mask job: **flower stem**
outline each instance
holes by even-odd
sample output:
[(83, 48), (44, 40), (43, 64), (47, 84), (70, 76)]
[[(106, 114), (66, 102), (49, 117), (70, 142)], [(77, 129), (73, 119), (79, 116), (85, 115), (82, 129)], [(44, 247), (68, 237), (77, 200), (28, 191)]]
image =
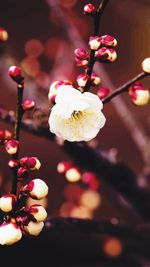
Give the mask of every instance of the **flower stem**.
[(137, 81), (147, 76), (148, 74), (144, 72), (143, 72), (139, 74), (124, 84), (117, 89), (110, 95), (103, 100), (103, 104), (105, 104), (111, 101), (113, 98), (122, 93), (127, 92), (129, 87)]
[[(20, 85), (19, 83), (17, 87), (18, 89), (17, 102), (17, 106), (16, 117), (14, 129), (14, 140), (15, 138), (18, 142), (20, 137), (21, 122), (24, 111), (23, 113), (22, 103), (23, 97), (24, 84), (22, 82)], [(13, 194), (16, 194), (17, 190), (17, 168), (14, 168), (13, 172), (13, 176), (12, 191)], [(14, 156), (13, 154), (13, 159), (18, 160), (18, 155), (19, 157), (18, 150), (17, 152)]]
[[(94, 21), (94, 27), (93, 36), (97, 36), (99, 32), (100, 21), (103, 14), (105, 8), (109, 0), (101, 0), (98, 8), (97, 11), (93, 17)], [(92, 73), (93, 72), (93, 68), (95, 63), (95, 52), (94, 50), (90, 50), (90, 54), (88, 63), (87, 76), (88, 74), (90, 78)], [(91, 83), (90, 79), (89, 80), (84, 88), (84, 91), (88, 91), (91, 85)]]

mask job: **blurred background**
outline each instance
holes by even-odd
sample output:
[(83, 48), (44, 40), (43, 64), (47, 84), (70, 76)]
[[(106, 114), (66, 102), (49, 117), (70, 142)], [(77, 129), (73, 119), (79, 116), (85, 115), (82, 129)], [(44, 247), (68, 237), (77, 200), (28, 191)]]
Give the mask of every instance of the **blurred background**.
[[(75, 66), (74, 59), (74, 50), (79, 47), (87, 47), (88, 40), (93, 31), (92, 19), (83, 15), (82, 10), (87, 1), (71, 0), (32, 0), (28, 1), (10, 0), (2, 0), (0, 6), (0, 25), (8, 31), (9, 37), (7, 43), (1, 44), (0, 65), (0, 106), (10, 110), (15, 110), (16, 106), (16, 88), (14, 82), (12, 82), (7, 73), (9, 66), (14, 65), (18, 65), (22, 67), (25, 77), (25, 98), (32, 98), (36, 103), (36, 108), (49, 114), (51, 106), (47, 98), (47, 96), (51, 82), (58, 80), (67, 79), (76, 82), (76, 78), (83, 70)], [(103, 16), (100, 27), (100, 35), (107, 34), (113, 35), (118, 41), (117, 51), (118, 57), (117, 61), (112, 64), (96, 64), (95, 68), (95, 72), (100, 75), (103, 86), (107, 86), (112, 91), (125, 82), (136, 75), (141, 72), (141, 61), (150, 55), (150, 5), (149, 0), (129, 0), (123, 1), (115, 0), (110, 1)], [(90, 146), (99, 146), (101, 150), (106, 150), (110, 157), (115, 161), (117, 159), (127, 164), (137, 175), (138, 179), (137, 183), (142, 180), (142, 175), (149, 172), (150, 148), (150, 105), (142, 107), (135, 107), (130, 100), (128, 94), (124, 94), (105, 106), (104, 113), (107, 119), (106, 125), (100, 132), (98, 136)], [(75, 196), (73, 200), (73, 205), (76, 204), (78, 194), (83, 196), (83, 192), (86, 192), (86, 188), (81, 181), (72, 185), (66, 179), (64, 175), (57, 172), (57, 165), (60, 161), (69, 160), (68, 155), (63, 152), (59, 146), (55, 143), (22, 131), (21, 136), (22, 147), (20, 153), (23, 157), (24, 155), (37, 156), (41, 160), (42, 166), (39, 172), (35, 175), (47, 181), (50, 189), (48, 199), (48, 211), (50, 215), (70, 215), (70, 207), (62, 205), (72, 203), (72, 196), (74, 191)], [(113, 218), (124, 223), (134, 224), (142, 219), (128, 207), (124, 199), (118, 198), (108, 185), (101, 188), (99, 196), (97, 196), (97, 191), (92, 197), (97, 204), (92, 215), (83, 210), (76, 210), (74, 217), (88, 217), (100, 218), (102, 217)], [(2, 148), (0, 152), (0, 166), (1, 184), (2, 192), (8, 191), (11, 183), (10, 171), (7, 165), (8, 157)], [(150, 87), (150, 78), (145, 78), (142, 82), (145, 87)], [(5, 129), (12, 129), (12, 127), (1, 121), (0, 128)], [(38, 120), (38, 111), (30, 115)], [(92, 4), (98, 5), (98, 0), (91, 1)], [(91, 92), (96, 93), (98, 88), (93, 88)], [(70, 197), (68, 192), (71, 192)]]

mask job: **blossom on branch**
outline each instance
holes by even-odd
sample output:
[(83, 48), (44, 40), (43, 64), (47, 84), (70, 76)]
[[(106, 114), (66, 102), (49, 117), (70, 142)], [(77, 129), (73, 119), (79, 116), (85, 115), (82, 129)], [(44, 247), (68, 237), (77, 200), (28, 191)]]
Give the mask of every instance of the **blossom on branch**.
[(56, 103), (52, 109), (49, 119), (50, 131), (60, 137), (71, 142), (78, 141), (88, 141), (92, 139), (97, 135), (99, 131), (104, 125), (106, 120), (101, 110), (103, 107), (101, 100), (95, 95), (91, 93), (87, 92), (83, 93), (83, 94), (79, 91), (73, 88), (67, 89), (64, 85), (58, 89), (56, 100)]

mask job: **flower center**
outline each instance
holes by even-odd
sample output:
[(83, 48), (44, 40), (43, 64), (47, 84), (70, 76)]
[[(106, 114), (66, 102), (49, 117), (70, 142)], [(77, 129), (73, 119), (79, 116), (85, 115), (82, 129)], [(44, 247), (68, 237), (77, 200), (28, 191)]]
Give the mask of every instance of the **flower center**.
[(81, 119), (81, 118), (84, 114), (84, 112), (80, 111), (73, 111), (73, 113), (71, 115), (71, 119), (73, 119), (77, 120)]

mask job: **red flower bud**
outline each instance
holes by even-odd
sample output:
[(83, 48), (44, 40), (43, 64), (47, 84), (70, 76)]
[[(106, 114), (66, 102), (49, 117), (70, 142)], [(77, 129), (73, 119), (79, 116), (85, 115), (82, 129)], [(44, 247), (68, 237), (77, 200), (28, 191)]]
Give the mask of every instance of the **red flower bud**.
[(87, 83), (90, 79), (88, 75), (86, 74), (80, 74), (77, 78), (77, 82), (79, 87), (85, 87)]
[(5, 148), (8, 154), (12, 155), (17, 153), (17, 152), (19, 148), (19, 142), (17, 140), (13, 139), (10, 140), (5, 143)]
[(3, 42), (7, 41), (8, 37), (8, 33), (7, 32), (4, 28), (0, 27), (0, 42)]
[(25, 111), (33, 109), (35, 106), (35, 102), (33, 100), (29, 99), (27, 100), (25, 100), (22, 105), (23, 110)]
[(110, 91), (108, 88), (102, 87), (98, 90), (97, 94), (98, 96), (101, 100), (105, 98), (109, 95)]
[(10, 161), (9, 159), (8, 165), (10, 168), (14, 168), (18, 166), (19, 165), (19, 161), (17, 160), (11, 159)]
[(101, 36), (101, 41), (104, 46), (109, 47), (115, 47), (117, 45), (117, 41), (113, 36), (109, 35), (105, 35)]
[(88, 59), (89, 55), (87, 51), (85, 49), (81, 48), (77, 48), (74, 52), (77, 58), (82, 60), (87, 59)]
[(88, 15), (92, 15), (96, 13), (96, 8), (93, 4), (89, 3), (90, 4), (85, 5), (83, 11), (84, 14)]
[(68, 182), (75, 183), (73, 182), (78, 182), (81, 178), (81, 172), (80, 171), (77, 167), (74, 167), (70, 168), (70, 169), (66, 171), (65, 176)]
[(21, 68), (17, 66), (11, 66), (8, 71), (9, 76), (17, 83), (20, 84), (18, 83), (22, 83), (23, 79), (21, 72)]
[(90, 37), (89, 44), (89, 46), (91, 50), (95, 50), (95, 51), (99, 49), (101, 45), (101, 37), (97, 36), (92, 36), (94, 37)]
[(100, 48), (95, 54), (95, 57), (101, 61), (102, 62), (114, 62), (116, 60), (117, 56), (116, 50), (115, 52), (113, 49), (112, 49), (104, 47)]
[(140, 82), (136, 82), (131, 88), (130, 86), (129, 93), (129, 94), (131, 98), (131, 100), (135, 105), (140, 106), (146, 105), (149, 102), (150, 98), (150, 94), (149, 90), (144, 88)]
[(30, 171), (39, 170), (39, 169), (41, 166), (41, 164), (37, 157), (23, 157), (25, 158), (21, 158), (20, 161), (20, 165), (24, 167), (25, 168), (29, 169)]
[(49, 90), (48, 99), (53, 103), (55, 103), (55, 99), (57, 95), (57, 91), (60, 86), (64, 85), (68, 86), (69, 89), (69, 86), (72, 87), (72, 82), (68, 80), (62, 80), (60, 81), (56, 81), (52, 83)]
[(80, 59), (76, 57), (75, 60), (76, 66), (81, 67), (85, 67), (85, 69), (88, 65), (88, 60), (84, 59), (85, 60), (80, 60)]
[(17, 172), (18, 181), (19, 180), (21, 181), (28, 178), (28, 172), (26, 168), (22, 167), (20, 167)]
[(96, 86), (100, 84), (101, 80), (99, 76), (98, 76), (94, 73), (92, 73), (91, 76), (92, 85), (94, 86), (95, 85)]

